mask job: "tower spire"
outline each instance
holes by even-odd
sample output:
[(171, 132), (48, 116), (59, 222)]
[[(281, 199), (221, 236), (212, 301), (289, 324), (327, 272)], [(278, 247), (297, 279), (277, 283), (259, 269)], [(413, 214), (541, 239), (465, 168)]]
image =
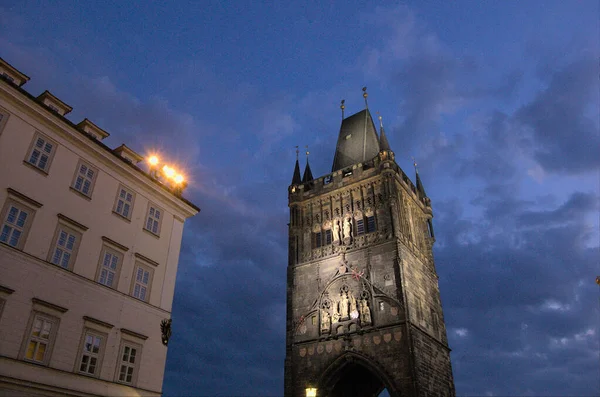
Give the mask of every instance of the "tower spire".
[(391, 149), (385, 133), (382, 121), (382, 116), (377, 111), (379, 121), (380, 123), (380, 135), (379, 139), (380, 143), (380, 150), (383, 151), (391, 151)]
[(366, 86), (362, 88), (363, 93), (363, 97), (365, 101), (365, 108), (368, 109), (368, 104), (367, 99), (368, 95), (367, 91), (367, 87)]
[(298, 147), (300, 146), (295, 146), (296, 150), (296, 159), (294, 171), (291, 185), (298, 185), (302, 183), (300, 172), (300, 169), (298, 156), (299, 152)]
[(342, 115), (342, 121), (344, 118), (345, 102), (344, 98), (343, 100), (342, 98), (340, 107)]
[(416, 186), (417, 192), (422, 196), (420, 197), (426, 198), (427, 196), (425, 192), (424, 187), (419, 175), (416, 161), (414, 157), (413, 158), (413, 164), (415, 169), (416, 177)]
[(302, 183), (306, 183), (313, 180), (314, 179), (310, 168), (309, 161), (309, 155), (308, 146), (305, 146), (306, 150), (306, 165), (302, 180)]

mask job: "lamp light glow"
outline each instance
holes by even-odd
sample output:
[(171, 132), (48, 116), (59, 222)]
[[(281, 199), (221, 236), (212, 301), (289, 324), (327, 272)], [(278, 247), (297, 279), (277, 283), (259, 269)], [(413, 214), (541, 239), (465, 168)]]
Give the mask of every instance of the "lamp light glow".
[(181, 174), (177, 174), (174, 178), (174, 182), (177, 184), (180, 184), (184, 182), (184, 178)]
[(172, 179), (170, 178), (174, 178), (176, 174), (176, 171), (172, 168), (166, 165), (161, 169), (166, 177)]
[(159, 163), (159, 160), (157, 156), (153, 155), (149, 157), (148, 162), (150, 165), (154, 167), (155, 166)]
[(306, 388), (306, 397), (316, 397), (317, 395), (317, 390), (316, 388), (312, 388), (308, 387), (310, 388)]

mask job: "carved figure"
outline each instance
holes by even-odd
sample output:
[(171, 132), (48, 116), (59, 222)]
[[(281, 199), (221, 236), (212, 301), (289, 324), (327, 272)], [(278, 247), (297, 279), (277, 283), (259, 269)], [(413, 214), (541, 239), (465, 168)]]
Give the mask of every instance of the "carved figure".
[(331, 322), (330, 316), (327, 310), (323, 309), (321, 309), (321, 332), (324, 333), (328, 333), (330, 332)]
[(337, 306), (337, 303), (334, 303), (333, 308), (332, 320), (332, 324), (338, 323), (340, 319), (340, 317)]
[(343, 320), (348, 318), (348, 306), (349, 302), (348, 298), (347, 293), (342, 292), (342, 296), (340, 302), (340, 316)]
[(171, 326), (172, 322), (172, 319), (163, 319), (161, 322), (160, 326), (161, 330), (161, 338), (163, 345), (167, 346), (170, 338), (172, 334)]
[(359, 313), (357, 307), (357, 303), (355, 298), (353, 294), (350, 294), (350, 317), (353, 319), (355, 319), (359, 317)]
[(371, 315), (367, 300), (365, 299), (364, 299), (360, 301), (361, 311), (361, 323), (365, 325), (371, 324)]
[(339, 220), (335, 220), (333, 224), (333, 239), (335, 243), (339, 244), (340, 240), (341, 240), (340, 235), (340, 229)]
[(351, 218), (346, 218), (346, 219), (344, 222), (343, 228), (344, 238), (347, 239), (351, 239), (352, 235), (351, 236), (352, 228), (352, 222)]

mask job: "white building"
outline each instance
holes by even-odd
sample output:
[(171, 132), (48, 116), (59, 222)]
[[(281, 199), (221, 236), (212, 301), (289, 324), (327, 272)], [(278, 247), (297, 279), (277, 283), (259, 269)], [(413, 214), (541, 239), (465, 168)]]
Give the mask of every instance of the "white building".
[(170, 319), (184, 220), (198, 213), (198, 207), (181, 197), (181, 189), (175, 190), (136, 166), (143, 158), (124, 145), (112, 150), (102, 142), (109, 134), (86, 119), (75, 125), (64, 116), (73, 109), (47, 91), (36, 98), (20, 87), (30, 79), (0, 58), (0, 395), (21, 396), (114, 396), (161, 396), (167, 348), (162, 342), (161, 321)]

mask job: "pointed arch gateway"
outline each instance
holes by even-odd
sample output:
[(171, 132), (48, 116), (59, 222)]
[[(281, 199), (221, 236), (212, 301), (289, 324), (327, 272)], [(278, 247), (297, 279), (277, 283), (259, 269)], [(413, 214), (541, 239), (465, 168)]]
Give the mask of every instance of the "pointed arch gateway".
[(328, 397), (376, 397), (386, 388), (391, 397), (401, 397), (400, 393), (394, 388), (394, 383), (392, 379), (382, 366), (373, 359), (356, 352), (346, 352), (327, 367), (318, 381), (319, 396)]

